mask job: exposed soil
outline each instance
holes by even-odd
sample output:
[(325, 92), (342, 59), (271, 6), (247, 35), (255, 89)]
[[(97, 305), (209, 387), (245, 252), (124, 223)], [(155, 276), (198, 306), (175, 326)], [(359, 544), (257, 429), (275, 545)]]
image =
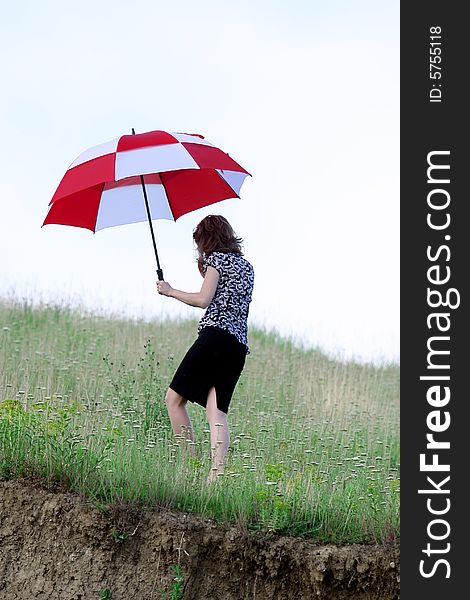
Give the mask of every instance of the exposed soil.
[(115, 600), (159, 600), (171, 598), (175, 565), (181, 564), (184, 575), (184, 600), (282, 600), (325, 599), (390, 600), (399, 598), (399, 545), (356, 545), (338, 546), (295, 537), (250, 533), (231, 525), (222, 525), (204, 517), (161, 509), (122, 505), (100, 510), (89, 500), (74, 493), (48, 489), (43, 482), (22, 479), (18, 480), (0, 480), (0, 600), (89, 600), (103, 598)]

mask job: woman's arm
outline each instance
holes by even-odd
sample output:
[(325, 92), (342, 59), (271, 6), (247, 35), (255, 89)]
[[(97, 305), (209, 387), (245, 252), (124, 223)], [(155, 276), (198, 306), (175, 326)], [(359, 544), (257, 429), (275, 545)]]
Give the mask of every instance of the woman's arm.
[(172, 288), (167, 282), (163, 281), (156, 282), (159, 294), (174, 298), (191, 306), (202, 308), (206, 308), (212, 300), (216, 291), (219, 279), (219, 273), (213, 266), (208, 266), (204, 280), (200, 291), (194, 293), (186, 292)]

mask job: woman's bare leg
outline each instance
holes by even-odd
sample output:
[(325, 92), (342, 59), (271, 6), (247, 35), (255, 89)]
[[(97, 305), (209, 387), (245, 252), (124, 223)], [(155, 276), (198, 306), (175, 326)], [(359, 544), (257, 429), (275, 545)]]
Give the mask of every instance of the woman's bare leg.
[(185, 441), (185, 447), (188, 448), (191, 454), (194, 452), (194, 435), (191, 421), (186, 409), (187, 400), (170, 388), (168, 389), (165, 400), (167, 408), (173, 431), (176, 436), (181, 436)]
[(230, 439), (229, 430), (227, 420), (227, 414), (219, 410), (217, 406), (216, 392), (214, 386), (209, 391), (207, 402), (206, 413), (210, 428), (212, 463), (212, 467), (207, 480), (208, 484), (214, 481), (219, 473), (223, 473), (223, 469), (226, 455), (228, 450)]

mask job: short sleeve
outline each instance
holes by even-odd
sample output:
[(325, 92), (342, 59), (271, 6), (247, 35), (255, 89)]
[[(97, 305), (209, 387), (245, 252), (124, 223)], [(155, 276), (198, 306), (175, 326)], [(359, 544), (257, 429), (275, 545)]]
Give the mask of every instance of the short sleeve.
[(221, 275), (222, 271), (222, 259), (220, 255), (220, 253), (213, 253), (204, 258), (204, 272), (206, 272), (207, 268), (207, 266), (211, 266), (217, 270)]

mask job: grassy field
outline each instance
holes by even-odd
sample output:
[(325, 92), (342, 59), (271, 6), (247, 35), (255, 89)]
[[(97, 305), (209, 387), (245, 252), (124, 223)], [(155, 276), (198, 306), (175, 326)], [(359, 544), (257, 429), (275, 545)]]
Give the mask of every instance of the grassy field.
[(305, 350), (273, 333), (251, 328), (249, 338), (251, 352), (233, 398), (229, 413), (231, 441), (225, 473), (209, 490), (205, 480), (210, 468), (209, 432), (202, 407), (188, 404), (196, 435), (195, 457), (187, 456), (173, 436), (164, 403), (165, 391), (177, 365), (196, 335), (197, 321), (144, 322), (97, 316), (59, 306), (34, 307), (23, 301), (0, 301), (0, 476), (12, 478), (30, 474), (58, 481), (94, 499), (98, 504), (124, 500), (202, 513), (218, 520), (237, 522), (251, 529), (307, 535), (335, 543), (386, 541), (399, 537), (399, 367), (395, 365), (373, 366), (335, 360), (316, 350)]

